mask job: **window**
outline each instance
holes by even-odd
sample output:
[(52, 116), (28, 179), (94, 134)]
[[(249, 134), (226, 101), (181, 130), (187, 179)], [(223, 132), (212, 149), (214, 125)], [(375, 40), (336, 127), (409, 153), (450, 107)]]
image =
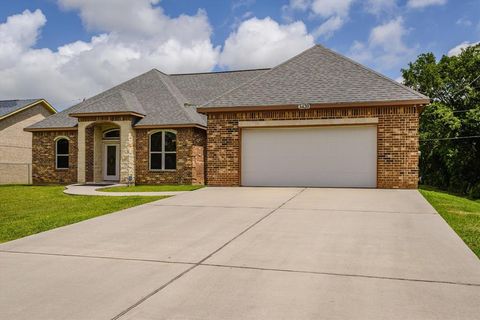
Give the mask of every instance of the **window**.
[(103, 137), (104, 139), (111, 140), (116, 140), (120, 138), (120, 130), (118, 129), (112, 129), (104, 132)]
[(150, 135), (150, 170), (176, 170), (176, 133), (168, 131), (160, 131), (154, 133)]
[(65, 138), (61, 138), (56, 141), (56, 168), (59, 169), (68, 169), (69, 167), (69, 140)]

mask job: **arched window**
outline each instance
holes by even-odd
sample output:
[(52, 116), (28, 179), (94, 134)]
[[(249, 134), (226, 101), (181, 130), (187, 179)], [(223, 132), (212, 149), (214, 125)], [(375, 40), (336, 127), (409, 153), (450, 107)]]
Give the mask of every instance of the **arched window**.
[(105, 131), (103, 135), (103, 138), (107, 140), (116, 140), (120, 138), (120, 129), (112, 129)]
[(56, 155), (56, 169), (68, 169), (69, 167), (69, 140), (66, 138), (59, 138), (55, 143), (56, 149), (55, 147)]
[(149, 140), (149, 156), (150, 170), (176, 170), (176, 133), (171, 131), (159, 131), (150, 135)]

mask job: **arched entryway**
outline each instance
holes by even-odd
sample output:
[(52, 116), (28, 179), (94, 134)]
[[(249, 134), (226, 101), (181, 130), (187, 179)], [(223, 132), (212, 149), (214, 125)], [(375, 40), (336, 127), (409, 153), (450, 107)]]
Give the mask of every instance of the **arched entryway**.
[(126, 121), (110, 119), (100, 119), (96, 121), (83, 121), (79, 120), (79, 143), (78, 162), (79, 166), (78, 177), (78, 182), (92, 182), (96, 183), (108, 181), (109, 182), (122, 182), (120, 183), (134, 182), (135, 168), (134, 148), (135, 134), (130, 121)]

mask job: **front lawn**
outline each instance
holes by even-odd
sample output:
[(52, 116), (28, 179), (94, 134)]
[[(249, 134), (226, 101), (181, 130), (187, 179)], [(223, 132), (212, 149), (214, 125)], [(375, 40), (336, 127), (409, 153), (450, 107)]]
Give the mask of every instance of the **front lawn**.
[(63, 194), (64, 186), (17, 186), (0, 186), (0, 243), (70, 224), (98, 216), (135, 206), (164, 198), (165, 197), (141, 197), (137, 196), (121, 197), (83, 196), (75, 196)]
[(126, 186), (110, 187), (98, 189), (98, 191), (115, 192), (161, 192), (184, 191), (192, 191), (205, 187), (201, 185), (136, 185), (134, 186)]
[(423, 186), (420, 191), (421, 193), (463, 240), (479, 258), (480, 256), (480, 200), (471, 200), (464, 197), (454, 195)]

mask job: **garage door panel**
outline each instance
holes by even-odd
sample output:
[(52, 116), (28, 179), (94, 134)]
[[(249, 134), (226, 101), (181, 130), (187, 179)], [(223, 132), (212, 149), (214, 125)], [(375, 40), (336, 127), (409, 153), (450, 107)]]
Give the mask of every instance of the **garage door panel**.
[(243, 129), (242, 134), (242, 185), (251, 186), (308, 186), (331, 187), (376, 187), (376, 126), (345, 126), (343, 127), (285, 128), (267, 128)]

